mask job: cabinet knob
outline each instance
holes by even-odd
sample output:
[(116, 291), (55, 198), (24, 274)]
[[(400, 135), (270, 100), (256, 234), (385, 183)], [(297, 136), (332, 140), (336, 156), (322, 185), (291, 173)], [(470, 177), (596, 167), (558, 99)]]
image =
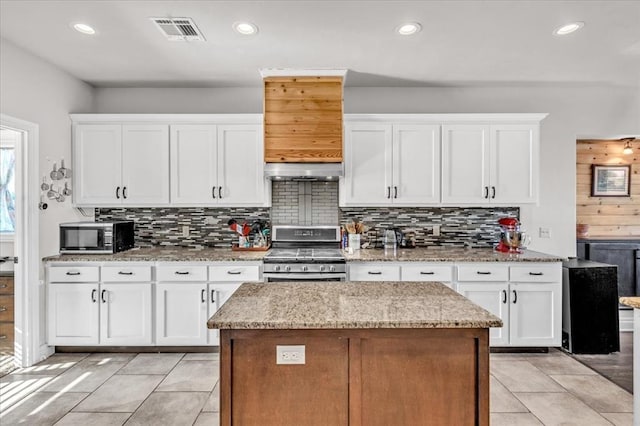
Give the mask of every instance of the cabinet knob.
[(0, 306), (0, 312), (8, 311), (7, 310), (7, 308), (3, 306)]

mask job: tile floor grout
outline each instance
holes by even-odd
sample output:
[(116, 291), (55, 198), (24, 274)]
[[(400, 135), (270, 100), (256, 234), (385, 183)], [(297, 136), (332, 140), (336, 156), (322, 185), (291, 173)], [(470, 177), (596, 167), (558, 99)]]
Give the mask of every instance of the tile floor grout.
[[(219, 383), (219, 357), (217, 353), (203, 354), (193, 360), (185, 354), (175, 358), (175, 353), (129, 354), (105, 354), (86, 355), (58, 354), (40, 364), (42, 368), (18, 369), (13, 373), (0, 379), (0, 403), (3, 391), (14, 376), (26, 382), (31, 375), (46, 381), (7, 407), (8, 413), (0, 413), (0, 424), (15, 424), (23, 420), (41, 425), (91, 424), (97, 426), (108, 420), (120, 425), (151, 424), (170, 421), (163, 417), (163, 405), (175, 404), (181, 414), (169, 413), (175, 417), (173, 424), (218, 424), (219, 396), (215, 394)], [(492, 426), (536, 424), (554, 424), (577, 421), (581, 424), (626, 425), (632, 422), (632, 398), (631, 394), (594, 370), (560, 351), (524, 357), (520, 354), (491, 355), (491, 378), (496, 384), (491, 396), (491, 422)], [(137, 396), (103, 395), (124, 377), (127, 382), (139, 387)], [(64, 389), (87, 371), (99, 378), (83, 385), (88, 391), (80, 392)], [(142, 388), (132, 375), (155, 380), (153, 388)], [(202, 374), (202, 363), (212, 365), (211, 374)], [(63, 390), (53, 391), (45, 389), (57, 381)], [(138, 403), (129, 406), (130, 410), (117, 411), (118, 404), (124, 404)], [(92, 401), (81, 410), (73, 411), (91, 397)], [(595, 389), (606, 384), (601, 392), (589, 390), (585, 383)], [(67, 366), (47, 371), (46, 367), (51, 365)], [(110, 362), (120, 366), (112, 371)], [(19, 385), (11, 388), (11, 393), (19, 389)], [(564, 377), (560, 382), (553, 377)], [(42, 409), (43, 402), (50, 404)], [(123, 389), (123, 394), (132, 389)], [(553, 405), (553, 410), (546, 408)]]

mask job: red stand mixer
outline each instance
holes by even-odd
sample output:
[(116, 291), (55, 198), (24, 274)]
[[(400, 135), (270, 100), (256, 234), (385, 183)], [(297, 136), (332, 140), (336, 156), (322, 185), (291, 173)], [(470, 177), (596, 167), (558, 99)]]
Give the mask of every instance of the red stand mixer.
[(519, 221), (517, 218), (509, 217), (499, 219), (498, 223), (501, 229), (500, 240), (495, 247), (496, 251), (508, 253), (521, 253), (524, 248), (530, 243), (530, 236), (521, 230)]

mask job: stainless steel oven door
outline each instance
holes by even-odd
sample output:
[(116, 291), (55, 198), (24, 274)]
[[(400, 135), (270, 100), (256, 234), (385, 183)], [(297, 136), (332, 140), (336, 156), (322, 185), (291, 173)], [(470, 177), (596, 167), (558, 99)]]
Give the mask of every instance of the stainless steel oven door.
[(268, 283), (271, 282), (289, 282), (294, 281), (298, 282), (337, 281), (346, 281), (346, 273), (320, 273), (316, 274), (312, 273), (263, 273), (264, 281)]

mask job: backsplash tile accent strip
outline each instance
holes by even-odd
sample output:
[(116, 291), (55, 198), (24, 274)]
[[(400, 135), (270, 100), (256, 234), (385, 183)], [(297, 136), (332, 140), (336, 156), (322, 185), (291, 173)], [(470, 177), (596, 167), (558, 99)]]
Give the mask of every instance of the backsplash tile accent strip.
[(338, 182), (309, 182), (287, 181), (274, 181), (272, 185), (272, 205), (271, 216), (273, 224), (282, 225), (296, 224), (301, 225), (337, 225), (339, 216), (338, 203)]
[[(135, 224), (135, 243), (137, 247), (162, 246), (176, 246), (192, 248), (215, 247), (229, 247), (238, 241), (238, 236), (230, 231), (227, 221), (232, 218), (243, 224), (244, 220), (250, 224), (256, 220), (269, 221), (270, 217), (269, 208), (119, 208), (115, 209), (105, 208), (95, 208), (96, 221), (123, 220), (133, 220)], [(184, 237), (182, 231), (185, 225), (190, 227), (189, 237)]]
[[(469, 208), (456, 207), (436, 208), (412, 208), (363, 207), (359, 208), (340, 208), (340, 224), (344, 224), (355, 218), (371, 228), (362, 238), (362, 243), (368, 242), (372, 245), (380, 246), (384, 230), (391, 227), (398, 227), (404, 232), (411, 231), (415, 232), (416, 240), (416, 246), (457, 246), (478, 248), (483, 247), (492, 247), (498, 240), (500, 232), (497, 222), (500, 218), (508, 216), (519, 217), (519, 208), (515, 207)], [(440, 236), (433, 236), (432, 227), (437, 224), (441, 225)]]

